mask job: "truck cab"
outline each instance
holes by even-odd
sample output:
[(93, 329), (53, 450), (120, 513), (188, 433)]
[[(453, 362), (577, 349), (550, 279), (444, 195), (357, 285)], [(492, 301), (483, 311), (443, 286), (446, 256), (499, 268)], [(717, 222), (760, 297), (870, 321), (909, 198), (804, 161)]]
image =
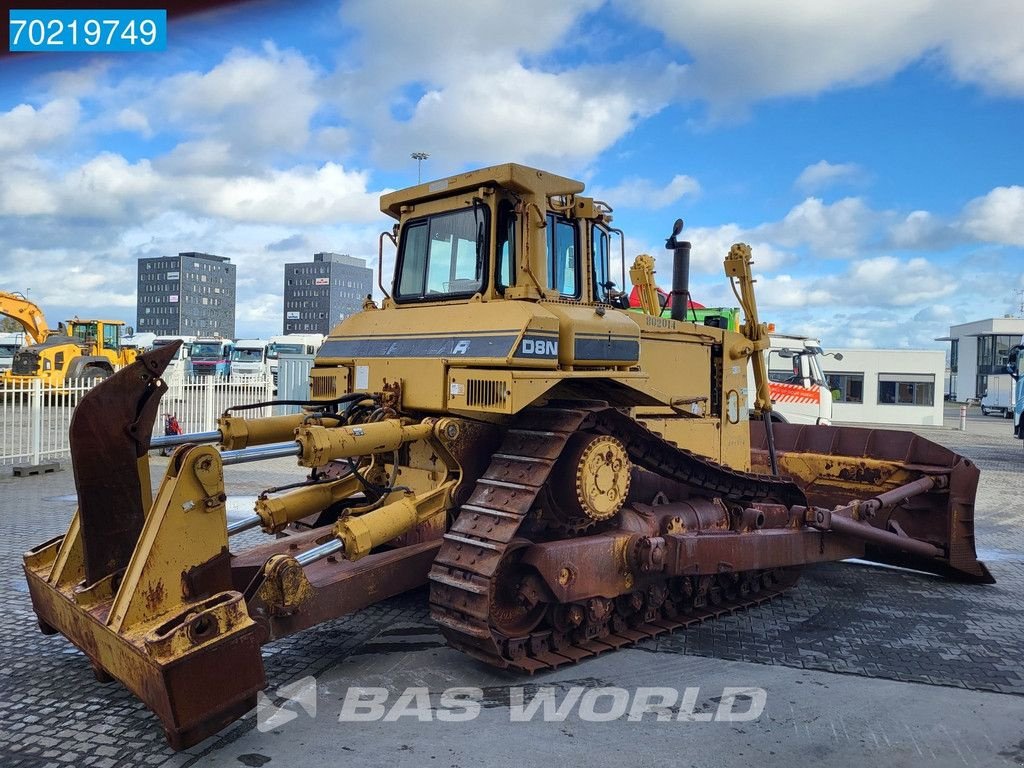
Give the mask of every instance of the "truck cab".
[(228, 377), (231, 371), (231, 352), (233, 348), (233, 341), (218, 337), (211, 338), (197, 338), (192, 342), (190, 356), (188, 363), (190, 374), (194, 376), (209, 376)]
[(235, 341), (230, 358), (231, 367), (230, 374), (232, 381), (266, 379), (270, 371), (268, 352), (270, 344), (267, 340), (259, 339), (240, 339)]
[(0, 333), (0, 371), (7, 370), (12, 367), (14, 355), (24, 345), (26, 340), (24, 333)]
[(1014, 421), (1014, 437), (1024, 441), (1024, 375), (1024, 335), (1019, 343), (1008, 351), (1007, 371), (1010, 375), (1012, 383), (1012, 414)]
[(771, 333), (771, 347), (766, 351), (769, 385), (774, 411), (781, 419), (791, 423), (817, 425), (830, 425), (832, 418), (832, 395), (823, 371), (822, 363), (824, 353), (817, 338)]
[(321, 334), (285, 334), (271, 337), (268, 348), (267, 353), (269, 367), (274, 386), (277, 386), (280, 354), (287, 354), (315, 355), (326, 337)]

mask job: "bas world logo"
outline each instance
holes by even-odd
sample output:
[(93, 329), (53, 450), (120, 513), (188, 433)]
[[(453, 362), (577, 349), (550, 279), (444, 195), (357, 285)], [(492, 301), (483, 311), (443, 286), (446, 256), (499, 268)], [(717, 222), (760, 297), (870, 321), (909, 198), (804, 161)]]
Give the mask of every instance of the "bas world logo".
[[(417, 721), (451, 723), (472, 721), (479, 717), (482, 707), (507, 709), (509, 722), (564, 722), (570, 719), (587, 722), (606, 722), (623, 719), (633, 722), (645, 720), (682, 723), (749, 722), (761, 718), (767, 701), (767, 691), (758, 687), (724, 687), (718, 695), (702, 694), (701, 688), (641, 687), (632, 690), (619, 687), (561, 687), (552, 685), (487, 689), (472, 687), (453, 687), (433, 692), (427, 687), (411, 687), (397, 692), (381, 687), (351, 687), (347, 689), (337, 719), (340, 723)], [(277, 689), (276, 698), (286, 700), (279, 706), (263, 693), (258, 694), (257, 727), (262, 732), (273, 730), (297, 718), (300, 713), (288, 705), (293, 702), (311, 718), (317, 715), (315, 678), (308, 677)]]

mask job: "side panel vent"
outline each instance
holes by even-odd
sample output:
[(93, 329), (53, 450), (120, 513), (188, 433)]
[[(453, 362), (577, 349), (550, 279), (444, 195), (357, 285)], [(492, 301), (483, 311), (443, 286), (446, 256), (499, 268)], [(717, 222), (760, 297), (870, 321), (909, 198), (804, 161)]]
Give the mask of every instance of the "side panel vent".
[(467, 405), (473, 407), (504, 407), (508, 396), (505, 382), (500, 380), (467, 379), (466, 392)]
[(311, 377), (311, 393), (313, 399), (332, 399), (338, 397), (337, 387), (338, 379), (336, 372), (332, 371), (327, 374), (313, 374)]

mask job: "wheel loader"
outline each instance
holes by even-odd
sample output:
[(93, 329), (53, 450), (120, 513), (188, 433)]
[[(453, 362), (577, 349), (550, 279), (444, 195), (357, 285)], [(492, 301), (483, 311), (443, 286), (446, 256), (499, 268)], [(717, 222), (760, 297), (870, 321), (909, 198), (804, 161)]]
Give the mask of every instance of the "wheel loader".
[[(151, 437), (173, 344), (149, 352), (84, 396), (69, 428), (79, 504), (66, 533), (25, 553), (23, 566), (41, 630), (61, 633), (87, 655), (99, 679), (120, 681), (157, 714), (174, 749), (185, 748), (216, 732), (249, 710), (265, 682), (260, 646), (409, 590), (429, 586), (429, 613), (451, 645), (486, 664), (524, 674), (553, 669), (772, 599), (793, 585), (806, 564), (857, 557), (984, 584), (993, 580), (974, 552), (973, 513), (978, 471), (969, 460), (909, 432), (771, 423), (763, 352), (769, 341), (757, 314), (749, 247), (737, 243), (724, 258), (724, 269), (745, 314), (740, 332), (627, 310), (622, 233), (611, 226), (611, 206), (583, 195), (583, 183), (521, 165), (506, 163), (383, 195), (380, 208), (397, 223), (380, 237), (397, 246), (394, 276), (382, 299), (340, 322), (320, 349), (310, 376), (310, 397), (299, 413), (251, 419), (244, 407), (229, 409), (210, 433)], [(264, 490), (248, 515), (227, 517), (224, 466), (293, 456), (300, 468), (295, 483)], [(685, 308), (690, 250), (679, 220), (666, 244), (672, 254), (674, 307)], [(150, 479), (149, 450), (177, 446), (155, 493)], [(756, 368), (758, 418), (747, 414), (747, 364)], [(238, 534), (258, 528), (266, 535), (260, 544), (240, 547)]]
[(75, 318), (59, 325), (57, 330), (50, 328), (39, 306), (20, 294), (0, 291), (0, 314), (13, 319), (22, 325), (31, 344), (14, 353), (11, 367), (0, 374), (0, 385), (25, 386), (37, 379), (48, 387), (62, 387), (70, 380), (97, 381), (110, 376), (116, 368), (130, 364), (135, 360), (136, 350), (120, 345), (125, 322), (110, 320), (82, 320)]

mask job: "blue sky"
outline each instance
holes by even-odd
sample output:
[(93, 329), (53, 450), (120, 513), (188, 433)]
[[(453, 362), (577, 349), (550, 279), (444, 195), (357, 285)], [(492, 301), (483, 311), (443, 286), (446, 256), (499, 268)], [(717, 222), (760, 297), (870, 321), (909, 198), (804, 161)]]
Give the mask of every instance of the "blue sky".
[(671, 279), (662, 241), (679, 215), (694, 245), (693, 294), (706, 304), (732, 303), (720, 262), (733, 241), (753, 244), (762, 314), (781, 330), (819, 335), (827, 346), (930, 347), (950, 324), (1018, 312), (1024, 287), (1024, 35), (1024, 7), (1014, 3), (934, 0), (763, 3), (759, 0), (590, 0), (499, 2), (305, 2), (257, 2), (172, 23), (165, 53), (13, 56), (0, 61), (0, 288), (26, 292), (54, 319), (86, 313), (135, 320), (135, 265), (137, 257), (200, 250), (230, 256), (239, 266), (238, 335), (279, 332), (283, 263), (327, 249), (376, 260), (377, 233), (390, 225), (377, 208), (380, 193), (416, 182), (412, 151), (429, 151), (424, 178), (512, 160), (582, 179), (592, 193), (614, 205), (616, 224), (627, 232), (627, 256), (646, 251), (659, 258), (659, 281)]

